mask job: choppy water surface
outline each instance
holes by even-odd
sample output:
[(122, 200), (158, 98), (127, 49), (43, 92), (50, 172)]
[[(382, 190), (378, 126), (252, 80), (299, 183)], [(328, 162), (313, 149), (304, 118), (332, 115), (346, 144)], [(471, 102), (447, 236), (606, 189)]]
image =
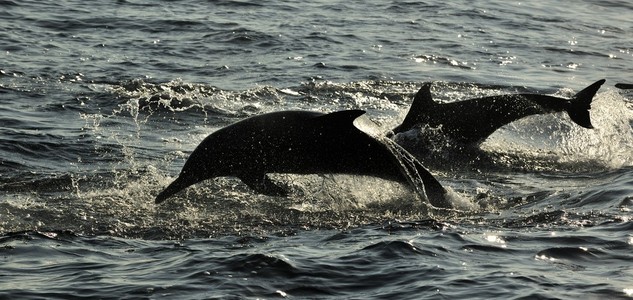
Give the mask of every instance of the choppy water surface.
[[(633, 7), (626, 1), (540, 2), (387, 2), (327, 1), (268, 3), (241, 1), (175, 1), (57, 2), (1, 1), (0, 8), (0, 202), (0, 296), (10, 298), (180, 298), (317, 298), (336, 299), (503, 298), (547, 299), (592, 298), (633, 298), (633, 241), (631, 213), (633, 202), (632, 92), (614, 88), (615, 82), (631, 83), (633, 24), (628, 18)], [(292, 190), (286, 198), (257, 195), (235, 178), (218, 178), (193, 186), (158, 207), (152, 200), (177, 175), (191, 150), (210, 132), (249, 116), (292, 108), (328, 112), (345, 109), (361, 109), (386, 132), (401, 121), (421, 83), (433, 81), (432, 95), (441, 102), (507, 93), (530, 92), (569, 97), (601, 77), (608, 80), (595, 97), (592, 112), (593, 131), (574, 125), (565, 114), (531, 117), (513, 123), (494, 133), (475, 154), (455, 153), (449, 145), (435, 142), (432, 153), (416, 153), (418, 139), (410, 134), (397, 137), (462, 201), (461, 211), (428, 211), (424, 203), (404, 186), (372, 178), (345, 176), (274, 176)]]

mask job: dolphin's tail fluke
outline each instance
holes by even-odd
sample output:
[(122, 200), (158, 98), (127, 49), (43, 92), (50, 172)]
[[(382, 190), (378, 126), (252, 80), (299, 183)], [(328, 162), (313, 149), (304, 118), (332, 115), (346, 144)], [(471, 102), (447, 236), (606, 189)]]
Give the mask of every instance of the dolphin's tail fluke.
[[(416, 192), (428, 200), (431, 205), (436, 208), (452, 208), (453, 206), (451, 202), (447, 197), (447, 191), (427, 169), (411, 154), (398, 144), (392, 140), (387, 138), (382, 140), (391, 152), (392, 151), (401, 167), (401, 171)], [(421, 189), (418, 184), (421, 179)]]
[(570, 100), (570, 104), (566, 110), (571, 119), (577, 124), (583, 127), (591, 129), (594, 126), (591, 123), (589, 111), (593, 98), (601, 86), (606, 80), (603, 79), (596, 82), (579, 92)]

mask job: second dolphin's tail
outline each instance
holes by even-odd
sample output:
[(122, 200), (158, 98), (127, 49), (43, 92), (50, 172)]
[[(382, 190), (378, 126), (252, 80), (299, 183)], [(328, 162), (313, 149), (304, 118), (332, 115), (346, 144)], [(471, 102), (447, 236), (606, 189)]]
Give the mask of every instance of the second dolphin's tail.
[(592, 129), (594, 127), (591, 123), (589, 111), (593, 98), (601, 86), (605, 82), (605, 78), (601, 80), (597, 81), (591, 85), (577, 93), (570, 101), (570, 105), (568, 106), (566, 110), (571, 119), (577, 124), (583, 127)]

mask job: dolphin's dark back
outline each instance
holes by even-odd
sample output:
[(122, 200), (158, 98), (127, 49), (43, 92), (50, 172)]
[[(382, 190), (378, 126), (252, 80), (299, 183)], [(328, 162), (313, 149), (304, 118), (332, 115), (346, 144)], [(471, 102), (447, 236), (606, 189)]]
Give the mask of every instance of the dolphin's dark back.
[(243, 173), (288, 173), (303, 174), (326, 173), (340, 173), (370, 175), (393, 178), (398, 176), (396, 170), (389, 164), (384, 162), (386, 153), (378, 148), (380, 143), (354, 126), (353, 121), (365, 112), (360, 110), (348, 110), (329, 114), (301, 111), (284, 111), (253, 117), (216, 131), (201, 143), (192, 155), (212, 155), (222, 159), (216, 160), (212, 158), (207, 159), (218, 169), (212, 176), (239, 176)]

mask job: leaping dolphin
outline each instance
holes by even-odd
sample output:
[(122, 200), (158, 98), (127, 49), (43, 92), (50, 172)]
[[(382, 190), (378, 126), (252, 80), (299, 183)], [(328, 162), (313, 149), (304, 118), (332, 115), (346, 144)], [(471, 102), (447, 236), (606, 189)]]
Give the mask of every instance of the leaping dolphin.
[(579, 92), (570, 99), (566, 99), (552, 96), (533, 94), (512, 94), (486, 97), (442, 104), (434, 102), (430, 90), (431, 83), (425, 83), (415, 96), (411, 107), (402, 124), (393, 129), (394, 134), (407, 131), (416, 126), (427, 125), (433, 128), (441, 127), (442, 133), (453, 141), (465, 144), (478, 145), (496, 130), (505, 125), (521, 118), (532, 115), (566, 111), (571, 119), (577, 124), (586, 128), (593, 128), (590, 118), (589, 111), (593, 97), (605, 80), (603, 79), (596, 82)]
[[(289, 111), (275, 112), (252, 117), (223, 128), (207, 136), (189, 156), (178, 178), (174, 181), (156, 197), (155, 202), (160, 203), (187, 187), (207, 179), (223, 176), (233, 176), (238, 178), (255, 191), (269, 195), (284, 195), (285, 191), (268, 178), (268, 173), (313, 174), (338, 174), (367, 175), (410, 184), (424, 198), (428, 198), (430, 204), (436, 207), (449, 208), (451, 205), (441, 184), (408, 152), (388, 139), (386, 143), (360, 130), (353, 122), (366, 112), (360, 110), (348, 110), (327, 114), (305, 111)], [(416, 180), (421, 180), (421, 190), (415, 187)]]

